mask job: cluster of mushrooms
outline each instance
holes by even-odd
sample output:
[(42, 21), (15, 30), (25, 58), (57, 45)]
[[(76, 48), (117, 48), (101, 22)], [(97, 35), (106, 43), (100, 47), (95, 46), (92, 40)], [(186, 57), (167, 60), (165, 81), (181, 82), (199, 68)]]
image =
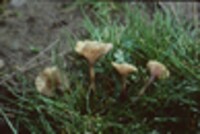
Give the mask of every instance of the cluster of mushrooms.
[[(82, 56), (88, 61), (89, 67), (90, 84), (89, 89), (95, 92), (96, 88), (95, 83), (95, 73), (94, 66), (97, 61), (103, 56), (107, 54), (113, 47), (114, 46), (110, 43), (101, 43), (103, 42), (84, 40), (86, 41), (78, 41), (75, 47), (75, 51), (80, 55)], [(65, 74), (58, 69), (58, 67), (53, 66), (55, 67), (49, 67), (43, 70), (37, 77), (35, 81), (35, 84), (38, 91), (42, 94), (50, 97), (53, 96), (55, 91), (58, 90), (64, 91), (69, 88), (68, 79), (67, 79)], [(150, 73), (150, 76), (148, 80), (141, 90), (139, 91), (138, 96), (142, 96), (146, 91), (151, 84), (157, 79), (164, 79), (169, 77), (170, 73), (166, 66), (159, 62), (155, 60), (151, 60), (147, 63), (147, 67)], [(126, 84), (127, 76), (132, 73), (137, 72), (138, 72), (138, 70), (134, 65), (127, 63), (120, 63), (112, 62), (111, 64), (115, 69), (121, 76), (122, 82), (122, 88), (120, 96), (125, 97), (126, 97), (127, 93), (127, 88)]]

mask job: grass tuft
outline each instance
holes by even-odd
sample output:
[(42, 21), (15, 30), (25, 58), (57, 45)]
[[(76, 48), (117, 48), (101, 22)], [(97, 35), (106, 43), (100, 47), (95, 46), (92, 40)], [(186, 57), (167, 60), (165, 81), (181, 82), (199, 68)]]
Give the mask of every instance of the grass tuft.
[[(5, 96), (0, 95), (0, 100), (4, 102), (1, 108), (1, 115), (8, 123), (13, 132), (17, 133), (23, 130), (33, 134), (48, 133), (52, 134), (56, 133), (69, 134), (95, 133), (102, 134), (112, 133), (127, 134), (134, 132), (138, 134), (149, 133), (196, 133), (199, 128), (200, 118), (200, 105), (199, 101), (200, 97), (200, 73), (199, 71), (200, 47), (196, 32), (190, 30), (190, 26), (185, 22), (178, 23), (169, 12), (160, 12), (158, 8), (152, 16), (146, 15), (146, 7), (140, 4), (134, 5), (127, 3), (97, 2), (99, 3), (90, 3), (90, 13), (88, 16), (88, 10), (84, 10), (87, 5), (80, 5), (84, 16), (83, 26), (87, 33), (87, 38), (78, 38), (73, 34), (67, 36), (70, 43), (75, 45), (77, 39), (82, 40), (87, 39), (113, 43), (114, 47), (112, 51), (107, 55), (99, 60), (95, 66), (95, 70), (97, 75), (97, 91), (95, 94), (88, 90), (89, 81), (88, 74), (88, 68), (86, 60), (76, 54), (72, 54), (67, 60), (71, 66), (66, 69), (59, 61), (60, 68), (65, 68), (71, 82), (71, 92), (67, 92), (61, 95), (50, 98), (38, 94), (32, 83), (26, 80), (25, 76), (21, 76), (22, 87), (12, 88), (14, 87), (7, 87), (8, 91), (13, 97), (9, 98)], [(169, 68), (171, 75), (169, 79), (157, 81), (149, 87), (148, 91), (136, 103), (134, 100), (137, 94), (149, 77), (149, 74), (146, 68), (146, 64), (151, 58), (160, 61)], [(139, 72), (128, 77), (128, 99), (123, 102), (119, 100), (119, 95), (121, 88), (120, 77), (111, 66), (111, 61), (123, 62), (125, 61), (138, 66)], [(11, 113), (14, 117), (8, 117)]]

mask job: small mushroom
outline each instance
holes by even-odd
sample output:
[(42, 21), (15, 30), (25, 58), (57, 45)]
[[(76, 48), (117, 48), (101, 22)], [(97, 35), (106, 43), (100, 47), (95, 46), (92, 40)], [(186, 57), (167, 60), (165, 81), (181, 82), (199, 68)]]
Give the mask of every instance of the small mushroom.
[(117, 71), (121, 76), (122, 80), (122, 88), (120, 96), (120, 98), (123, 98), (127, 96), (127, 95), (126, 80), (128, 75), (133, 72), (137, 72), (139, 70), (134, 66), (130, 64), (126, 63), (123, 63), (121, 64), (114, 62), (111, 63), (112, 65)]
[(140, 91), (138, 95), (140, 96), (143, 95), (151, 83), (152, 83), (157, 79), (164, 79), (169, 77), (170, 76), (170, 72), (169, 71), (166, 67), (166, 66), (159, 62), (154, 60), (150, 60), (147, 64), (147, 67), (150, 73), (150, 77), (146, 84), (145, 85)]
[(89, 64), (90, 80), (90, 89), (95, 90), (95, 76), (94, 65), (100, 57), (101, 57), (109, 52), (113, 47), (114, 46), (110, 43), (104, 43), (95, 41), (91, 41), (87, 40), (85, 41), (78, 41), (75, 48), (75, 51), (79, 54), (86, 58)]
[[(51, 97), (53, 96), (56, 89), (59, 89), (64, 91), (67, 87), (68, 89), (68, 82), (66, 77), (62, 77), (60, 70), (56, 67), (55, 66), (53, 67), (48, 67), (43, 70), (36, 78), (35, 83), (37, 89), (41, 94)], [(62, 87), (63, 84), (66, 87)]]

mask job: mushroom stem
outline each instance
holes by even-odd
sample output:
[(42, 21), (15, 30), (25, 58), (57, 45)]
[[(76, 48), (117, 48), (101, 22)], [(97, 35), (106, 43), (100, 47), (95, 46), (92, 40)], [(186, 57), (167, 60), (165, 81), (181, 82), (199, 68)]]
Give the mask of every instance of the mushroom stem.
[(92, 64), (89, 65), (90, 81), (90, 89), (94, 91), (95, 91), (96, 86), (95, 83), (95, 76), (94, 65)]
[(126, 89), (126, 76), (123, 76), (122, 79), (122, 91), (125, 91)]
[(151, 82), (152, 84), (155, 79), (156, 79), (156, 75), (151, 75), (151, 76), (147, 82), (144, 86), (139, 92), (138, 96), (142, 96), (151, 84)]
[(122, 89), (120, 94), (120, 98), (123, 100), (127, 97), (127, 93), (126, 80), (126, 76), (122, 76)]

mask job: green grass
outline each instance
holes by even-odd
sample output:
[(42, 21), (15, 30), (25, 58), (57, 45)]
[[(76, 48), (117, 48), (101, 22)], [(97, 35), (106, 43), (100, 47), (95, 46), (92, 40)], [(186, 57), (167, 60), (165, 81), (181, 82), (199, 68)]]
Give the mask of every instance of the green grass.
[[(58, 59), (59, 61), (68, 60), (71, 66), (65, 69), (69, 76), (71, 84), (71, 92), (49, 98), (39, 94), (32, 83), (24, 77), (20, 77), (22, 82), (20, 87), (8, 87), (9, 93), (12, 97), (8, 98), (4, 95), (0, 95), (0, 100), (4, 101), (5, 105), (1, 107), (0, 113), (9, 125), (13, 132), (18, 133), (22, 126), (27, 129), (30, 133), (35, 134), (45, 133), (52, 134), (56, 133), (79, 134), (85, 134), (89, 133), (96, 134), (108, 134), (112, 133), (119, 134), (130, 134), (134, 133), (138, 134), (177, 133), (195, 133), (199, 130), (200, 116), (200, 105), (199, 101), (200, 97), (200, 73), (199, 69), (200, 49), (200, 40), (197, 38), (199, 30), (191, 30), (191, 26), (184, 22), (179, 23), (174, 18), (169, 11), (163, 12), (157, 11), (151, 17), (145, 14), (146, 8), (142, 4), (136, 8), (131, 8), (129, 3), (125, 3), (121, 4), (108, 2), (102, 3), (90, 3), (90, 13), (84, 8), (89, 5), (78, 5), (82, 8), (82, 12), (84, 16), (83, 27), (87, 32), (86, 37), (77, 37), (72, 34), (68, 34), (68, 41), (74, 47), (77, 40), (83, 40), (87, 39), (113, 43), (114, 47), (112, 51), (97, 62), (95, 69), (97, 76), (96, 85), (97, 83), (97, 90), (96, 94), (90, 93), (88, 89), (89, 82), (88, 73), (88, 66), (86, 61), (74, 52), (69, 59)], [(171, 73), (170, 79), (157, 81), (149, 88), (148, 92), (135, 103), (133, 100), (148, 78), (149, 74), (146, 68), (146, 63), (151, 59), (158, 60), (167, 66)], [(122, 102), (118, 98), (121, 87), (119, 76), (111, 65), (111, 61), (116, 61), (121, 62), (125, 61), (133, 64), (137, 66), (140, 72), (130, 75), (128, 81), (129, 96), (126, 101)], [(15, 116), (14, 120), (8, 117), (6, 113), (11, 113)], [(63, 69), (63, 64), (58, 64)]]

